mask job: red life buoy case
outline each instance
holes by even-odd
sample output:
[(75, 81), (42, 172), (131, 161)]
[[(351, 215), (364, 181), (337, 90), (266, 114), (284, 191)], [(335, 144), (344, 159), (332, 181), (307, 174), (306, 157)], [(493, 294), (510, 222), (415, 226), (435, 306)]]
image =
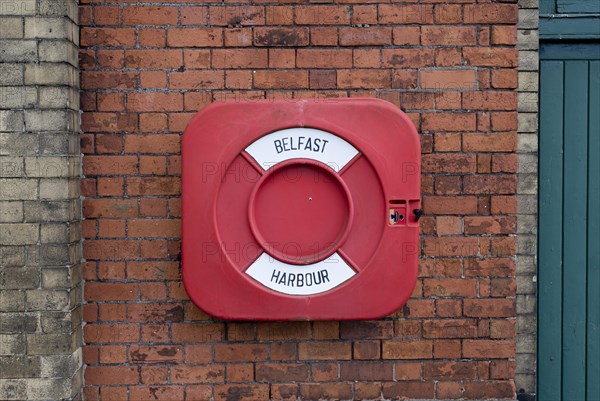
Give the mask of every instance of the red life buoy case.
[(182, 257), (184, 286), (191, 299), (197, 306), (216, 317), (235, 320), (341, 320), (378, 318), (393, 312), (403, 305), (414, 289), (417, 275), (420, 197), (420, 144), (418, 135), (410, 119), (395, 106), (378, 99), (329, 99), (320, 101), (300, 100), (256, 101), (215, 103), (201, 110), (190, 123), (183, 136)]

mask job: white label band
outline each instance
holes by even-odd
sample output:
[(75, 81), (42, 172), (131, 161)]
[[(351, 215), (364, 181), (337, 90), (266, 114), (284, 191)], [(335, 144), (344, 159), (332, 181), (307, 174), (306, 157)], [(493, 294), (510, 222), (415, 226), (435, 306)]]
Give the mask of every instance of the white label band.
[(267, 170), (279, 162), (295, 158), (304, 158), (319, 161), (327, 165), (337, 173), (359, 152), (351, 144), (339, 137), (325, 131), (309, 128), (292, 128), (274, 132), (259, 138), (244, 150), (253, 157), (263, 169)]
[(331, 290), (351, 278), (357, 273), (336, 253), (325, 259), (316, 263), (308, 265), (294, 265), (285, 263), (275, 259), (266, 253), (263, 253), (246, 271), (252, 278), (271, 289), (285, 294), (294, 295), (309, 295), (316, 294)]

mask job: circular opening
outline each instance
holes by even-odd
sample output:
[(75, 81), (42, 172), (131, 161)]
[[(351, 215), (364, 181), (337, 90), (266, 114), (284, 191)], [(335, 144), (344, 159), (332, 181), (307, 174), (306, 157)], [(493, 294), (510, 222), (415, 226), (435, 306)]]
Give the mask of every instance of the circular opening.
[(352, 219), (352, 204), (348, 188), (334, 171), (322, 163), (304, 159), (294, 159), (279, 164), (268, 171), (257, 185), (250, 199), (249, 212), (250, 225), (254, 235), (265, 251), (274, 257), (287, 263), (298, 264), (312, 264), (324, 259), (335, 252), (347, 235)]

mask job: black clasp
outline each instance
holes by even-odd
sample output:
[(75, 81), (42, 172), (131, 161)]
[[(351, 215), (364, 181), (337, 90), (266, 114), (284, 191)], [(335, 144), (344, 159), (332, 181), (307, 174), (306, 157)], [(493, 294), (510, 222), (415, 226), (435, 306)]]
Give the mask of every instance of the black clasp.
[(415, 221), (418, 221), (424, 213), (422, 209), (414, 209), (413, 212), (415, 216)]

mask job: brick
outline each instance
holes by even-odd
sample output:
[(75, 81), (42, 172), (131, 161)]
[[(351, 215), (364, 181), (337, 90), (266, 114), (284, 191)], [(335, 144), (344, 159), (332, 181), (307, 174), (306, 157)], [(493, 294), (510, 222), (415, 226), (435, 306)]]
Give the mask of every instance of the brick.
[(515, 24), (517, 21), (517, 14), (518, 8), (516, 4), (483, 4), (475, 5), (469, 4), (464, 6), (464, 23), (470, 23), (485, 24), (489, 23), (494, 24)]
[(453, 5), (442, 4), (438, 5), (435, 5), (434, 12), (434, 22), (437, 24), (458, 24), (462, 22), (462, 7), (459, 5)]
[(493, 214), (512, 214), (516, 213), (517, 209), (516, 207), (517, 203), (516, 197), (512, 196), (495, 196), (491, 198), (491, 207), (490, 212)]
[(97, 367), (91, 366), (86, 368), (85, 375), (86, 384), (136, 384), (138, 380), (138, 372), (136, 367), (122, 366), (99, 366)]
[(498, 398), (513, 397), (515, 393), (515, 384), (511, 381), (487, 381), (489, 382), (473, 383), (465, 383), (464, 392), (464, 396), (467, 398), (473, 399), (481, 397), (481, 396)]
[(423, 376), (425, 380), (443, 380), (447, 377), (452, 377), (453, 380), (474, 380), (477, 376), (477, 365), (473, 362), (432, 362), (430, 363), (425, 363), (423, 369)]
[(170, 93), (150, 92), (148, 93), (129, 93), (127, 97), (127, 110), (135, 112), (150, 112), (177, 111), (183, 109), (183, 97), (181, 93)]
[(172, 28), (168, 30), (167, 37), (167, 45), (170, 47), (218, 47), (223, 45), (223, 31), (219, 28)]
[(234, 50), (216, 49), (212, 53), (212, 66), (215, 68), (263, 68), (267, 67), (268, 61), (268, 50), (264, 49), (238, 49)]
[(393, 27), (393, 44), (402, 46), (411, 45), (420, 45), (420, 27), (402, 26), (400, 27)]
[(434, 46), (459, 46), (476, 45), (476, 35), (475, 28), (454, 26), (450, 27), (442, 26), (423, 26), (421, 29), (421, 41), (423, 45)]
[(476, 115), (473, 113), (447, 113), (439, 112), (437, 113), (423, 113), (422, 118), (422, 127), (425, 130), (440, 131), (472, 131), (476, 129)]
[(420, 84), (422, 88), (431, 88), (441, 90), (451, 90), (467, 88), (475, 88), (475, 70), (420, 70)]
[(175, 7), (164, 7), (148, 6), (146, 5), (142, 7), (123, 7), (123, 25), (176, 25), (178, 20), (178, 9)]
[(354, 49), (353, 52), (353, 66), (357, 68), (380, 68), (380, 57), (381, 51), (378, 49)]
[(404, 49), (383, 49), (382, 52), (383, 65), (386, 67), (392, 67), (405, 68), (409, 67), (420, 68), (432, 66), (434, 62), (434, 54), (432, 49), (417, 49), (408, 48)]
[(361, 341), (353, 343), (353, 359), (359, 360), (380, 359), (380, 343), (377, 341)]
[(434, 382), (404, 381), (395, 383), (389, 382), (383, 384), (383, 390), (382, 388), (383, 397), (390, 399), (399, 399), (403, 398), (414, 399), (434, 399)]
[(364, 70), (354, 69), (352, 70), (338, 70), (337, 75), (337, 82), (338, 88), (357, 88), (362, 89), (388, 87), (390, 86), (390, 79), (389, 72), (385, 70)]
[[(90, 8), (90, 12), (93, 11), (94, 19), (96, 26), (107, 25), (118, 25), (120, 21), (121, 9), (116, 7), (102, 6), (96, 6), (92, 11)], [(81, 21), (79, 22), (83, 25), (91, 25), (91, 21), (88, 23)], [(81, 10), (80, 8), (80, 19), (81, 17)]]
[(400, 381), (415, 380), (421, 380), (421, 374), (422, 368), (421, 363), (413, 362), (402, 362), (394, 364), (395, 370), (395, 379)]
[(222, 341), (224, 337), (223, 325), (219, 324), (203, 323), (199, 324), (193, 323), (195, 324), (174, 324), (172, 327), (172, 337), (174, 342), (182, 343), (193, 342), (205, 342)]
[(103, 50), (97, 50), (97, 59), (93, 59), (91, 54), (80, 54), (80, 66), (84, 66), (88, 70), (94, 69), (97, 63), (98, 67), (107, 68), (123, 68), (125, 59), (125, 51), (119, 49)]
[(471, 152), (511, 152), (516, 150), (517, 142), (517, 137), (516, 133), (507, 133), (485, 134), (465, 133), (467, 134), (463, 134), (463, 150)]
[(464, 302), (464, 315), (471, 317), (511, 317), (515, 316), (515, 302), (511, 299), (466, 299)]
[[(168, 125), (168, 118), (167, 114), (163, 113), (142, 113), (139, 117), (140, 131), (145, 132), (162, 132), (167, 131)], [(129, 136), (125, 137), (127, 144), (127, 139), (130, 138)], [(152, 138), (157, 139), (154, 135)]]
[(463, 107), (467, 109), (492, 110), (515, 110), (517, 103), (516, 92), (494, 91), (480, 91), (478, 92), (465, 93), (463, 96)]
[(309, 6), (299, 6), (295, 8), (295, 23), (299, 25), (342, 25), (349, 24), (350, 20), (350, 14), (348, 6), (329, 6), (311, 5)]
[(88, 176), (101, 175), (116, 175), (135, 174), (138, 170), (138, 158), (135, 156), (85, 156), (83, 160), (83, 173)]
[(83, 202), (83, 212), (84, 216), (89, 218), (100, 217), (100, 218), (105, 217), (132, 217), (137, 215), (137, 201), (130, 199), (85, 199)]
[(268, 49), (268, 60), (270, 68), (291, 68), (295, 67), (295, 50), (291, 49)]
[(310, 44), (314, 46), (338, 46), (338, 28), (334, 27), (314, 27), (314, 26), (310, 28)]
[(144, 198), (140, 200), (140, 216), (151, 217), (164, 217), (168, 215), (168, 205), (166, 199), (158, 198)]
[(166, 33), (165, 29), (161, 28), (142, 28), (138, 30), (138, 42), (140, 46), (147, 47), (164, 47), (166, 42)]
[(475, 162), (476, 158), (472, 155), (442, 154), (433, 154), (429, 155), (423, 155), (422, 162), (422, 171), (425, 173), (462, 173), (475, 172), (476, 166)]
[(515, 67), (517, 64), (517, 50), (510, 48), (487, 48), (483, 47), (479, 48), (471, 47), (465, 47), (463, 50), (463, 55), (468, 64), (473, 66), (490, 67)]
[(127, 300), (136, 300), (138, 297), (138, 289), (137, 284), (133, 283), (87, 283), (85, 289), (85, 298), (89, 301), (104, 301)]
[(288, 322), (284, 324), (280, 323), (263, 323), (257, 326), (256, 331), (256, 336), (259, 341), (269, 340), (267, 341), (290, 340), (305, 340), (311, 338), (311, 330), (309, 322)]
[(264, 28), (260, 27), (254, 29), (254, 42), (256, 46), (306, 46), (309, 42), (309, 32), (307, 28)]
[(357, 382), (354, 386), (355, 397), (359, 399), (376, 399), (380, 397), (381, 393), (381, 383)]
[(297, 360), (297, 344), (293, 343), (271, 343), (270, 350), (270, 360)]
[(476, 280), (456, 279), (447, 278), (443, 279), (428, 279), (424, 281), (424, 297), (439, 296), (457, 296), (472, 297), (476, 296), (477, 290), (477, 284)]
[(84, 337), (86, 338), (86, 342), (91, 343), (133, 343), (139, 341), (140, 338), (139, 333), (139, 325), (129, 324), (89, 324), (84, 327)]
[(96, 241), (87, 241), (84, 245), (84, 257), (88, 259), (109, 259), (136, 258), (140, 257), (139, 245), (138, 241), (110, 240), (98, 240)]
[(469, 194), (489, 194), (493, 193), (498, 194), (514, 194), (516, 191), (516, 177), (512, 175), (482, 175), (480, 176), (469, 176), (464, 178), (463, 185), (464, 193)]
[(141, 220), (130, 220), (128, 223), (128, 235), (131, 237), (181, 237), (181, 224), (179, 220), (165, 219), (166, 220), (150, 219), (149, 220), (143, 219)]
[[(132, 305), (128, 308), (128, 320), (132, 322), (179, 322), (183, 321), (183, 309), (180, 304), (168, 303), (148, 303), (144, 304)], [(209, 333), (215, 328), (213, 327), (204, 327), (202, 328)]]
[(469, 216), (464, 219), (465, 234), (514, 234), (516, 231), (516, 218), (511, 216), (504, 216), (500, 217), (494, 216), (486, 217), (488, 216)]
[(450, 339), (459, 338), (474, 338), (478, 336), (477, 326), (477, 322), (474, 320), (458, 319), (439, 319), (437, 320), (429, 320), (424, 322), (423, 327), (423, 334), (424, 338), (435, 338), (433, 339), (446, 338)]
[(261, 382), (266, 382), (270, 383), (277, 382), (304, 382), (309, 381), (309, 366), (305, 364), (256, 364), (256, 381)]
[(485, 259), (470, 259), (465, 262), (465, 276), (499, 276), (504, 277), (514, 275), (515, 269), (515, 265), (513, 260), (506, 258), (489, 258)]
[(124, 62), (126, 68), (146, 69), (147, 68), (178, 68), (182, 66), (183, 59), (181, 50), (166, 50), (162, 49), (158, 50), (152, 49), (146, 49), (142, 50), (126, 50)]
[(347, 360), (351, 359), (351, 343), (347, 342), (304, 342), (299, 344), (299, 360)]
[(300, 391), (301, 399), (308, 399), (312, 400), (317, 399), (352, 399), (352, 387), (350, 383), (300, 383)]
[(389, 363), (373, 362), (349, 362), (349, 363), (340, 363), (340, 376), (341, 380), (360, 381), (373, 381), (377, 380), (382, 381), (388, 381), (393, 379), (393, 364)]
[(450, 238), (446, 237), (440, 238), (429, 238), (425, 240), (424, 253), (425, 255), (436, 256), (443, 256), (447, 257), (454, 256), (476, 256), (479, 252), (479, 244), (477, 238), (467, 237), (454, 237)]
[(180, 386), (138, 386), (134, 387), (131, 387), (130, 394), (132, 398), (137, 400), (144, 401), (150, 401), (158, 399), (161, 400), (169, 400), (182, 399), (184, 395), (184, 387)]
[[(392, 82), (391, 88), (410, 89), (414, 89), (417, 87), (418, 79), (418, 75), (417, 70), (400, 69), (393, 71)], [(414, 108), (414, 106), (406, 104), (409, 102), (403, 101), (404, 107)], [(403, 100), (405, 100), (408, 94), (403, 94)]]
[(418, 341), (383, 341), (382, 348), (382, 355), (383, 359), (425, 359), (433, 357), (433, 343), (430, 341), (420, 340)]
[(223, 385), (214, 385), (214, 397), (215, 401), (228, 401), (233, 399), (241, 401), (260, 400), (265, 400), (269, 398), (269, 386), (265, 384), (223, 384)]
[(515, 45), (517, 42), (517, 29), (513, 26), (491, 26), (491, 43), (495, 45)]
[(377, 5), (356, 5), (352, 7), (352, 24), (377, 24)]
[(352, 67), (352, 51), (348, 49), (347, 50), (313, 49), (300, 49), (297, 51), (296, 62), (296, 66), (300, 68), (345, 68)]
[(427, 24), (433, 23), (433, 5), (379, 5), (379, 22), (383, 24)]
[(233, 6), (209, 6), (210, 21), (212, 26), (243, 26), (264, 25), (265, 21), (265, 14), (264, 7), (256, 6), (247, 6), (243, 7)]
[[(121, 93), (103, 93), (97, 95), (97, 111), (124, 111), (124, 103), (125, 95)], [(117, 81), (117, 84), (120, 84), (119, 81)]]
[(283, 89), (306, 88), (308, 87), (308, 71), (302, 70), (277, 70), (273, 71), (261, 70), (254, 71), (254, 87), (260, 89)]
[(392, 28), (387, 27), (370, 26), (372, 27), (346, 27), (340, 28), (339, 35), (340, 46), (378, 46), (387, 45), (391, 42), (392, 34)]
[(355, 321), (351, 322), (341, 322), (341, 339), (386, 339), (392, 336), (393, 332), (393, 325), (391, 321)]
[(133, 47), (135, 44), (135, 28), (99, 28), (83, 27), (81, 30), (81, 34), (80, 45), (86, 47), (96, 46), (109, 47)]
[(183, 6), (179, 7), (181, 15), (181, 21), (182, 25), (207, 25), (208, 19), (208, 7), (204, 6)]
[(211, 364), (213, 365), (201, 366), (175, 366), (171, 368), (171, 381), (174, 383), (222, 383), (224, 378), (225, 372), (223, 365), (217, 364)]
[(495, 112), (491, 114), (491, 127), (493, 131), (516, 131), (518, 126), (517, 113), (513, 112)]
[(83, 113), (82, 122), (86, 127), (88, 132), (129, 132), (134, 131), (137, 127), (137, 116), (131, 114), (119, 113)]
[(264, 344), (219, 344), (215, 346), (215, 361), (222, 362), (235, 362), (263, 361), (267, 359), (267, 346)]
[(135, 89), (136, 85), (137, 74), (124, 72), (99, 72), (83, 71), (81, 75), (82, 85), (87, 89)]

